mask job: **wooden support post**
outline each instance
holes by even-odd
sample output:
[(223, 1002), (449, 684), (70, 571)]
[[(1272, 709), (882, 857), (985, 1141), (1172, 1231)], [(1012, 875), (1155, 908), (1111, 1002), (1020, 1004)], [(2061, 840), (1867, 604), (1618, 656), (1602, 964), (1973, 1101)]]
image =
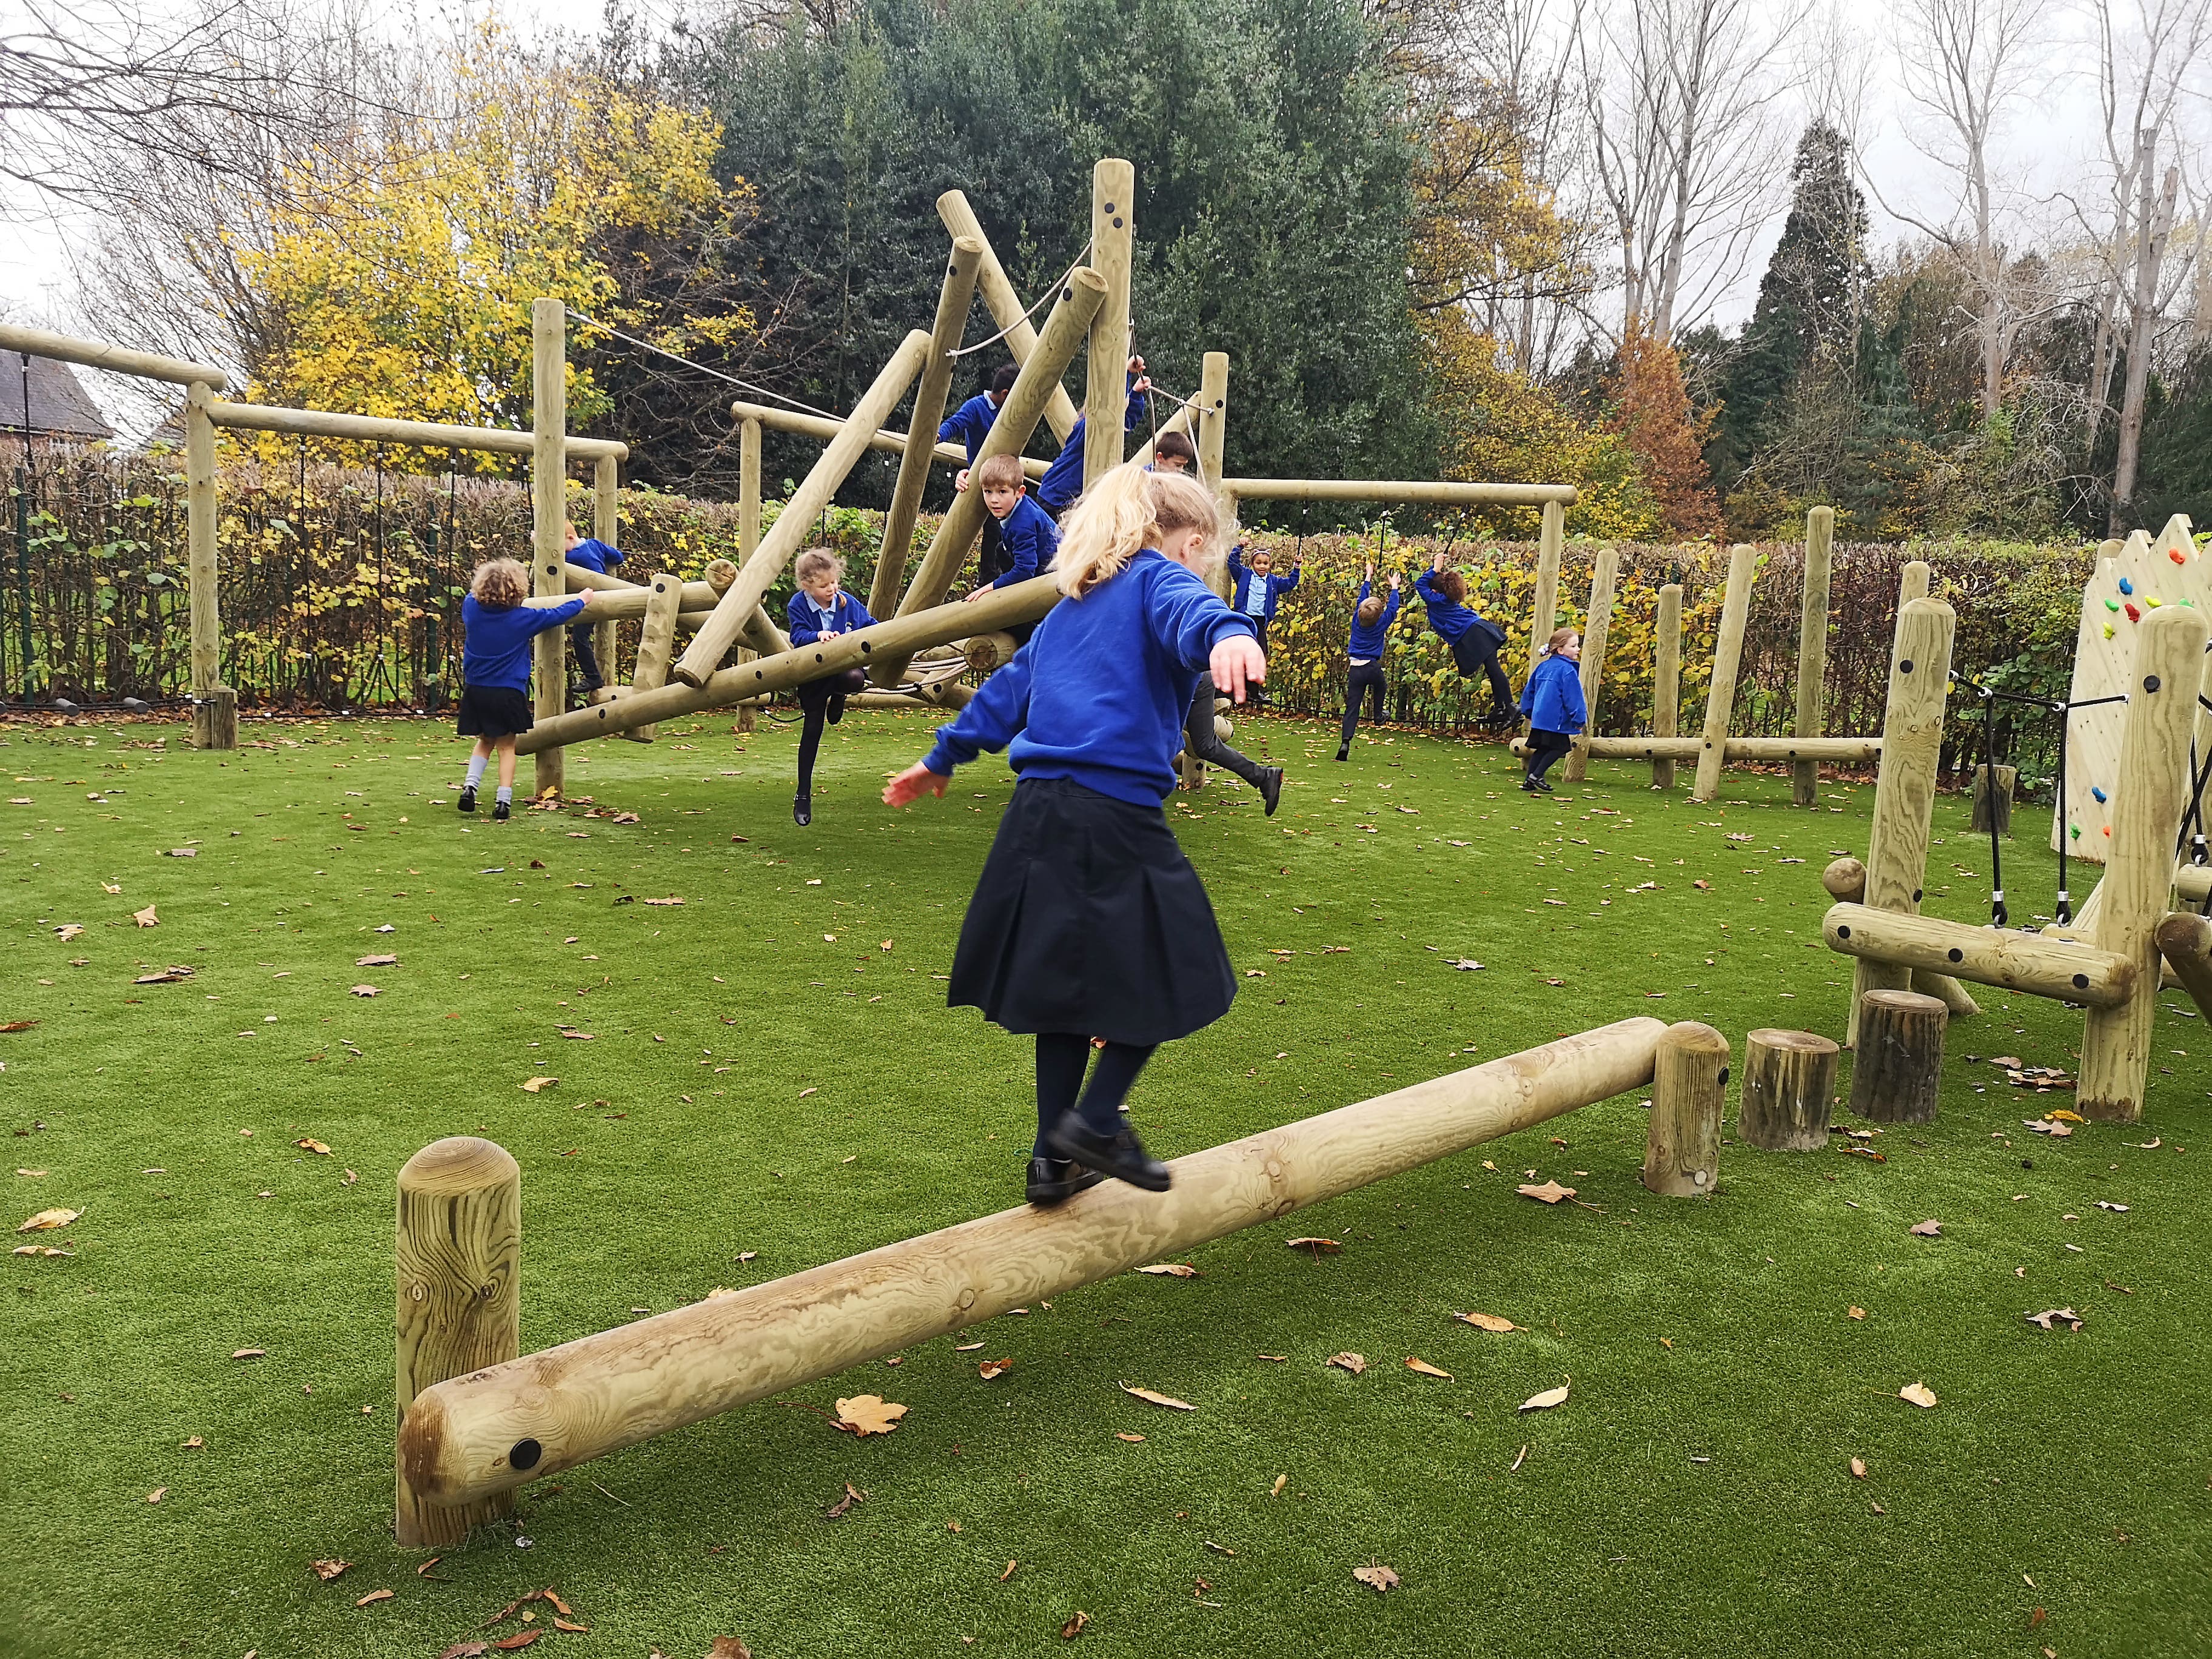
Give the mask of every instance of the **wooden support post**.
[(1932, 568), (1925, 562), (1913, 561), (1905, 564), (1901, 576), (1899, 605), (1900, 617), (1904, 606), (1915, 600), (1928, 598), (1931, 589)]
[[(532, 514), (532, 593), (541, 598), (567, 595), (563, 527), (566, 518), (566, 414), (565, 307), (558, 298), (541, 298), (532, 301), (532, 447), (531, 466)], [(533, 713), (538, 721), (561, 715), (567, 708), (567, 629), (556, 627), (537, 635), (533, 646)], [(557, 750), (541, 751), (534, 764), (533, 793), (559, 793), (564, 783), (564, 758)]]
[[(1227, 353), (1210, 350), (1203, 355), (1194, 447), (1198, 454), (1198, 471), (1200, 481), (1214, 492), (1224, 537), (1233, 537), (1237, 509), (1237, 499), (1224, 490), (1222, 481), (1225, 451), (1226, 402), (1229, 386), (1230, 361)], [(1226, 598), (1231, 589), (1225, 558), (1215, 564), (1211, 580), (1216, 591)]]
[(400, 1447), (396, 1456), (396, 1531), (403, 1547), (434, 1547), (459, 1544), (472, 1527), (497, 1520), (513, 1512), (512, 1491), (500, 1489), (451, 1508), (422, 1503), (406, 1462), (404, 1434), (410, 1409), (422, 1392), (454, 1377), (516, 1358), (520, 1352), (520, 1170), (507, 1152), (486, 1139), (455, 1136), (421, 1150), (403, 1166), (397, 1181), (395, 1337), (395, 1395)]
[[(1644, 1017), (1629, 1019), (1175, 1159), (1173, 1192), (1159, 1195), (1109, 1182), (1051, 1209), (1024, 1206), (648, 1317), (441, 1384), (417, 1401), (404, 1431), (404, 1466), (417, 1492), (451, 1504), (468, 1502), (922, 1342), (1194, 1247), (1644, 1085), (1652, 1079), (1655, 1050), (1668, 1027)], [(528, 1445), (531, 1467), (519, 1468), (515, 1449)]]
[[(1884, 720), (1883, 742), (1866, 864), (1864, 903), (1875, 909), (1915, 914), (1923, 890), (1956, 618), (1948, 605), (1923, 598), (1905, 603), (1897, 621)], [(1855, 962), (1845, 1047), (1856, 1045), (1858, 1016), (1866, 992), (1880, 988), (1905, 991), (1910, 982), (1910, 968), (1860, 957)]]
[(1611, 611), (1614, 603), (1618, 567), (1618, 550), (1609, 546), (1599, 550), (1595, 559), (1591, 593), (1583, 629), (1579, 678), (1587, 711), (1585, 733), (1577, 738), (1563, 767), (1563, 781), (1579, 783), (1586, 779), (1589, 756), (1586, 734), (1595, 727), (1601, 690), (1605, 651)]
[(1904, 990), (1881, 988), (1867, 991), (1860, 1000), (1859, 1036), (1850, 1098), (1850, 1110), (1870, 1121), (1917, 1123), (1931, 1122), (1936, 1115), (1947, 1011), (1941, 1000)]
[[(619, 462), (615, 457), (604, 455), (593, 462), (593, 537), (608, 546), (620, 548)], [(617, 626), (611, 617), (599, 623), (594, 632), (594, 649), (605, 683), (612, 686), (617, 678)]]
[(1972, 774), (1971, 830), (1983, 834), (1990, 833), (1994, 823), (1995, 834), (2010, 836), (2013, 799), (2017, 780), (2017, 768), (2007, 766), (1992, 766), (1985, 762), (1977, 767)]
[(218, 550), (218, 511), (214, 428), (208, 411), (214, 394), (207, 383), (196, 381), (188, 387), (185, 407), (186, 499), (187, 588), (193, 747), (229, 750), (237, 746), (235, 694), (222, 681)]
[[(969, 237), (982, 246), (977, 284), (997, 325), (1006, 331), (1005, 343), (1016, 363), (1025, 366), (1037, 345), (1040, 336), (1026, 318), (1027, 310), (1007, 276), (963, 192), (955, 190), (945, 192), (936, 202), (940, 218), (954, 238)], [(1073, 433), (1078, 416), (1074, 404), (1055, 377), (1042, 416), (1063, 445)]]
[(1725, 1036), (1713, 1027), (1693, 1021), (1672, 1024), (1658, 1042), (1642, 1185), (1657, 1195), (1706, 1197), (1717, 1185), (1717, 1158), (1729, 1071), (1729, 1045)]
[(1547, 641), (1557, 625), (1557, 591), (1564, 542), (1564, 505), (1555, 501), (1547, 501), (1540, 514), (1538, 559), (1533, 598), (1528, 661), (1534, 667)]
[(924, 363), (915, 392), (907, 441), (888, 511), (868, 603), (869, 613), (881, 618), (895, 613), (912, 550), (914, 527), (933, 459), (933, 450), (951, 382), (954, 362), (969, 313), (984, 246), (978, 239), (963, 236), (953, 240)]
[(1832, 1040), (1812, 1033), (1769, 1028), (1748, 1032), (1740, 1097), (1738, 1136), (1746, 1145), (1772, 1151), (1818, 1151), (1826, 1146), (1838, 1067), (1839, 1047)]
[(741, 425), (739, 527), (739, 562), (750, 562), (758, 547), (761, 537), (762, 500), (763, 428), (758, 420), (746, 419)]
[[(866, 448), (866, 438), (880, 426), (922, 369), (930, 337), (918, 329), (906, 336), (785, 506), (775, 526), (767, 532), (672, 670), (674, 678), (692, 687), (702, 686), (714, 673), (768, 591), (813, 533), (817, 519)], [(970, 491), (963, 500), (975, 499), (980, 509), (980, 491)]]
[(1105, 282), (1106, 292), (1091, 325), (1086, 377), (1084, 471), (1085, 489), (1124, 459), (1127, 398), (1125, 373), (1129, 355), (1131, 288), (1133, 251), (1134, 168), (1126, 159), (1102, 158), (1094, 165), (1091, 266)]
[[(1677, 735), (1680, 704), (1683, 588), (1679, 583), (1662, 586), (1658, 593), (1655, 640), (1655, 678), (1652, 726), (1654, 738), (1670, 738)], [(1652, 787), (1668, 791), (1674, 786), (1676, 762), (1672, 758), (1652, 759)]]
[(986, 674), (1009, 663), (1019, 646), (1011, 633), (1001, 630), (976, 635), (957, 642), (970, 669), (980, 675)]
[[(1804, 570), (1799, 641), (1796, 735), (1805, 738), (1822, 736), (1832, 543), (1835, 514), (1832, 507), (1815, 507), (1808, 510), (1804, 551)], [(1808, 808), (1818, 803), (1818, 765), (1812, 761), (1800, 761), (1792, 766), (1793, 803)]]
[(2160, 923), (2154, 936), (2161, 956), (2202, 1014), (2212, 1019), (2212, 920), (2185, 910), (2168, 914)]
[(1700, 803), (1715, 799), (1719, 789), (1742, 653), (1756, 555), (1752, 545), (1738, 544), (1732, 550), (1709, 690), (1700, 751), (1692, 799)]
[(2174, 852), (2190, 790), (2189, 760), (2209, 629), (2203, 611), (2169, 605), (2149, 612), (2139, 626), (2135, 659), (2125, 687), (2129, 700), (2112, 811), (2112, 836), (2092, 941), (2098, 948), (2134, 962), (2138, 976), (2130, 998), (2121, 1007), (2091, 1009), (2081, 1045), (2076, 1109), (2087, 1118), (2134, 1122), (2142, 1117), (2160, 977), (2155, 929), (2166, 915), (2174, 878)]
[[(678, 616), (684, 585), (672, 574), (655, 578), (641, 628), (632, 690), (639, 692), (658, 689), (665, 684), (673, 649)], [(657, 734), (657, 727), (648, 723), (624, 734), (641, 742), (652, 742)]]

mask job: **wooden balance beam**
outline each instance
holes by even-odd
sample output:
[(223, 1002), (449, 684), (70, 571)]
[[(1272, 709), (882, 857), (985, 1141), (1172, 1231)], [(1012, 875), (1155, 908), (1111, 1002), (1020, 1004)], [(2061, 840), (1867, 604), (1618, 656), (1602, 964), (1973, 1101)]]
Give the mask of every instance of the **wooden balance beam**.
[(1826, 914), (1822, 929), (1832, 951), (1857, 958), (1893, 963), (2027, 994), (2094, 1006), (2118, 1007), (2131, 996), (2137, 970), (2131, 959), (2088, 945), (1851, 903), (1838, 903)]
[[(1174, 1190), (1155, 1194), (1109, 1181), (1051, 1209), (1012, 1209), (488, 1366), (479, 1344), (459, 1356), (465, 1375), (422, 1376), (423, 1313), (455, 1297), (465, 1319), (482, 1285), (511, 1291), (517, 1281), (519, 1209), (512, 1160), (488, 1143), (464, 1139), (428, 1147), (400, 1174), (401, 1425), (396, 1450), (402, 1544), (449, 1543), (514, 1487), (744, 1404), (1102, 1279), (1652, 1083), (1662, 1045), (1683, 1032), (1709, 1048), (1718, 1034), (1638, 1016), (1174, 1160)], [(420, 1202), (416, 1164), (434, 1174), (460, 1164), (483, 1170), (483, 1206), (446, 1181), (439, 1205)], [(1716, 1142), (1722, 1093), (1711, 1066), (1669, 1068), (1698, 1092)], [(460, 1240), (442, 1283), (434, 1267), (440, 1253), (412, 1243), (410, 1225)], [(503, 1335), (502, 1307), (474, 1316)], [(1662, 1118), (1684, 1133), (1672, 1090)], [(1705, 1164), (1693, 1189), (1710, 1192), (1715, 1171)]]
[[(1723, 755), (1726, 764), (1818, 763), (1865, 764), (1878, 760), (1881, 751), (1881, 738), (1753, 738), (1729, 737), (1725, 739)], [(1709, 740), (1702, 737), (1601, 737), (1587, 739), (1582, 745), (1591, 758), (1676, 762), (1698, 760), (1705, 752)], [(1516, 754), (1525, 753), (1525, 740), (1516, 738), (1511, 746)]]

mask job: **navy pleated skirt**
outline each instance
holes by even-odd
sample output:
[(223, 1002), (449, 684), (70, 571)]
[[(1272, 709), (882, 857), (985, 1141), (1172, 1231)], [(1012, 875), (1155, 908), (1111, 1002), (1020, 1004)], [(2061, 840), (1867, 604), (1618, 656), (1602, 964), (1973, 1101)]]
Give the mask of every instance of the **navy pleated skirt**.
[(1236, 993), (1236, 979), (1208, 898), (1160, 810), (1109, 797), (1066, 779), (1020, 781), (1000, 824), (962, 927), (948, 987), (948, 1006), (974, 1007), (1011, 1033), (1067, 1032), (1133, 1044), (1158, 1044), (1200, 1030), (1226, 1012)]

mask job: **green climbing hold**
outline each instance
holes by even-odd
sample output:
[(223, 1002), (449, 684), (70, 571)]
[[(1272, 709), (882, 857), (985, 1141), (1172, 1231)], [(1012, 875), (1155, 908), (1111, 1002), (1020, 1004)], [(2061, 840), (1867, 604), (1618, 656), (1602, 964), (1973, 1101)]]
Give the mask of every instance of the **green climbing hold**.
[(2069, 826), (2069, 834), (2072, 838), (2079, 839), (2082, 832), (2079, 825)]
[(2116, 612), (2121, 608), (2118, 602), (2109, 598), (2103, 600), (2108, 610)]

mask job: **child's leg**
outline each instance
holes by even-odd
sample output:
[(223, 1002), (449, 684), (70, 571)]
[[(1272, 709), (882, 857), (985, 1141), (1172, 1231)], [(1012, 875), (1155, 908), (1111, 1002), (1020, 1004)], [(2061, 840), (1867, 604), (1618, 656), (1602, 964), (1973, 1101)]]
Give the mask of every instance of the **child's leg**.
[(1032, 1157), (1057, 1158), (1047, 1146), (1047, 1136), (1066, 1114), (1075, 1109), (1090, 1054), (1090, 1040), (1085, 1036), (1064, 1033), (1039, 1033), (1036, 1037), (1036, 1095), (1039, 1127)]
[(1571, 740), (1564, 733), (1545, 731), (1531, 732), (1528, 746), (1527, 777), (1532, 781), (1541, 784), (1550, 766), (1571, 747)]
[(466, 771), (465, 787), (473, 790), (480, 784), (493, 751), (492, 739), (479, 736), (474, 743)]
[(496, 799), (501, 801), (511, 801), (517, 763), (516, 742), (514, 735), (510, 734), (497, 738), (495, 747), (498, 761), (498, 781)]
[(1376, 724), (1382, 724), (1386, 720), (1386, 682), (1382, 663), (1379, 659), (1371, 665), (1368, 686), (1370, 706), (1370, 720)]
[(1141, 1070), (1155, 1051), (1156, 1045), (1135, 1045), (1109, 1042), (1100, 1052), (1088, 1085), (1077, 1109), (1084, 1125), (1101, 1138), (1110, 1138), (1121, 1131), (1121, 1108)]
[(597, 626), (595, 623), (587, 622), (573, 625), (568, 629), (569, 642), (586, 692), (598, 690), (604, 683), (596, 657), (592, 639)]
[(1186, 719), (1186, 745), (1194, 757), (1204, 763), (1219, 766), (1255, 788), (1261, 787), (1264, 768), (1218, 738), (1213, 727), (1216, 690), (1210, 678), (1202, 678)]
[(1514, 708), (1515, 702), (1510, 681), (1499, 664), (1497, 647), (1492, 646), (1483, 652), (1481, 664), (1487, 677), (1492, 703), (1492, 712), (1501, 718)]
[(828, 723), (837, 723), (842, 719), (847, 697), (864, 692), (867, 687), (867, 677), (864, 671), (855, 668), (828, 678), (829, 696), (825, 698)]
[(1365, 684), (1361, 668), (1355, 666), (1350, 670), (1345, 708), (1342, 718), (1340, 752), (1347, 750), (1356, 734), (1358, 724), (1360, 706), (1365, 693)]
[(832, 681), (827, 678), (802, 684), (797, 690), (804, 716), (798, 759), (796, 796), (802, 798), (811, 797), (811, 784), (825, 723), (826, 714), (832, 693)]

